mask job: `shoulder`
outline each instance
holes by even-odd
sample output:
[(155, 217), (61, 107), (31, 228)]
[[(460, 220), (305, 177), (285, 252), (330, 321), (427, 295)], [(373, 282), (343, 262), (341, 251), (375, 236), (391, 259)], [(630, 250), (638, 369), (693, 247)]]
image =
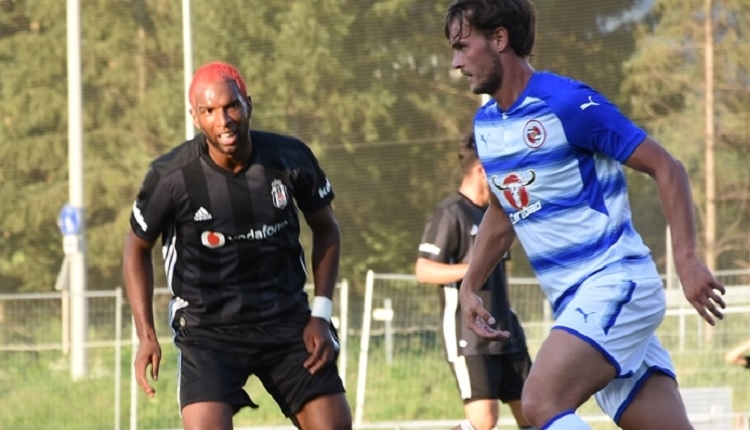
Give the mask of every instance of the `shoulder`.
[(261, 149), (267, 148), (285, 157), (293, 155), (301, 156), (306, 156), (306, 154), (313, 154), (308, 145), (298, 138), (288, 135), (260, 130), (251, 130), (250, 135), (253, 145)]
[(460, 211), (464, 198), (457, 192), (453, 192), (438, 203), (435, 210), (450, 211)]
[(580, 105), (589, 101), (589, 96), (594, 97), (600, 97), (601, 96), (598, 92), (588, 85), (572, 78), (549, 72), (536, 72), (532, 78), (532, 96), (540, 99), (546, 102), (554, 110), (571, 108), (580, 109)]
[(178, 170), (200, 158), (200, 148), (203, 141), (202, 134), (175, 147), (168, 152), (155, 159), (151, 164), (152, 169), (157, 172), (162, 176), (166, 176), (175, 171)]
[(471, 218), (471, 211), (465, 198), (459, 192), (453, 192), (438, 203), (433, 212), (433, 216), (438, 217), (446, 223), (449, 219), (452, 222), (460, 222), (460, 220)]

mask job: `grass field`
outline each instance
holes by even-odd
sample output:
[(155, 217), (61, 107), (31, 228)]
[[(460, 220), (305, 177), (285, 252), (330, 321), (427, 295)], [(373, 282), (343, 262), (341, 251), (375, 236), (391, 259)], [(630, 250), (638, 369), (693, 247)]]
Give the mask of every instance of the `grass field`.
[[(89, 352), (90, 375), (83, 380), (71, 383), (66, 359), (59, 351), (37, 352), (3, 352), (0, 356), (4, 365), (0, 371), (0, 429), (115, 429), (114, 357), (111, 349), (100, 349)], [(370, 348), (367, 385), (364, 409), (364, 422), (427, 420), (449, 420), (461, 417), (462, 409), (453, 380), (434, 334), (422, 334), (396, 338), (391, 365), (385, 362), (382, 339), (375, 338)], [(734, 340), (717, 336), (711, 340), (714, 347), (705, 345), (706, 340), (693, 338), (679, 348), (678, 339), (663, 335), (662, 340), (671, 348), (681, 385), (693, 387), (728, 386), (733, 387), (734, 411), (750, 411), (750, 373), (743, 369), (726, 365), (722, 362), (724, 346)], [(164, 346), (164, 358), (155, 399), (149, 399), (139, 391), (137, 397), (137, 429), (172, 429), (181, 427), (176, 404), (175, 349), (167, 342)], [(256, 410), (245, 409), (235, 417), (236, 427), (288, 425), (276, 405), (254, 377), (247, 385), (248, 392), (261, 407)], [(130, 429), (130, 349), (123, 350), (120, 414), (120, 429)], [(349, 370), (346, 380), (349, 401), (354, 411), (356, 403), (357, 342), (350, 341)], [(598, 415), (599, 411), (592, 401), (581, 408), (582, 415)], [(614, 429), (613, 424), (595, 424), (597, 429)], [(667, 319), (663, 328), (667, 332), (673, 332)], [(534, 328), (530, 327), (529, 337), (535, 338)]]
[[(115, 369), (115, 349), (110, 345), (87, 350), (88, 375), (80, 381), (71, 382), (68, 357), (54, 347), (55, 336), (61, 329), (49, 315), (56, 305), (19, 307), (15, 303), (6, 305), (6, 311), (19, 310), (0, 331), (0, 430), (131, 429), (131, 410), (136, 410), (135, 428), (142, 430), (181, 428), (176, 399), (176, 352), (168, 336), (168, 327), (160, 327), (164, 356), (155, 399), (149, 399), (138, 389), (135, 407), (131, 408), (131, 350), (127, 344), (123, 347), (119, 369)], [(396, 330), (393, 338), (391, 362), (386, 359), (386, 347), (381, 325), (374, 328), (369, 350), (363, 423), (410, 421), (456, 420), (462, 416), (462, 407), (452, 375), (443, 359), (442, 346), (437, 333), (421, 324), (419, 330)], [(733, 412), (750, 413), (750, 371), (723, 363), (725, 350), (750, 336), (750, 312), (742, 311), (749, 308), (745, 301), (713, 329), (700, 320), (691, 308), (685, 317), (667, 316), (658, 332), (660, 339), (672, 355), (681, 387), (732, 387)], [(256, 410), (245, 409), (236, 416), (235, 423), (237, 427), (290, 425), (256, 379), (251, 378), (246, 388), (251, 396), (261, 407)], [(356, 331), (349, 330), (346, 380), (347, 394), (352, 410), (356, 412), (359, 356), (359, 338)], [(101, 304), (93, 314), (101, 332), (91, 332), (90, 341), (111, 339), (112, 304)], [(549, 329), (550, 322), (536, 320), (524, 323), (532, 358)], [(594, 402), (590, 401), (582, 406), (580, 413), (585, 416), (602, 416)], [(539, 300), (528, 300), (528, 309), (522, 309), (518, 314), (538, 316)], [(39, 349), (33, 352), (8, 350), (7, 345), (25, 345)], [(592, 423), (597, 430), (615, 429), (611, 423)], [(434, 307), (423, 318), (433, 322)], [(416, 291), (410, 284), (404, 291)], [(416, 314), (407, 310), (399, 311), (403, 314)]]

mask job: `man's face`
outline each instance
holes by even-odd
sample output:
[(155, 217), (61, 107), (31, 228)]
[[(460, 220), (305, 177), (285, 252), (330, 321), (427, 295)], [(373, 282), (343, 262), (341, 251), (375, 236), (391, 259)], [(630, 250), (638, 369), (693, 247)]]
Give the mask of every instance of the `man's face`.
[(205, 84), (198, 87), (192, 95), (192, 107), (191, 112), (195, 125), (204, 133), (209, 144), (209, 154), (219, 153), (225, 156), (232, 156), (244, 145), (248, 144), (248, 133), (252, 108), (248, 99), (243, 96), (234, 81), (224, 81)]
[(482, 33), (473, 28), (464, 20), (454, 20), (450, 27), (450, 38), (449, 42), (454, 51), (452, 66), (460, 71), (466, 77), (470, 87), (470, 91), (476, 94), (493, 94), (501, 87), (503, 71), (498, 52), (492, 48), (492, 42), (485, 37)]

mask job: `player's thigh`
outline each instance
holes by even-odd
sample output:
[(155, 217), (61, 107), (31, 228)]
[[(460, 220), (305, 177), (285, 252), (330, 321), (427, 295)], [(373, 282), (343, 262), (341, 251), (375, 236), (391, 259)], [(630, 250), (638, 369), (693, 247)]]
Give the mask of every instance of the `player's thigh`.
[(345, 396), (343, 393), (321, 395), (310, 400), (305, 403), (300, 411), (295, 415), (294, 420), (297, 425), (304, 430), (348, 430), (352, 428), (352, 419), (349, 405)]
[(538, 351), (524, 386), (522, 400), (525, 411), (546, 413), (540, 409), (549, 409), (548, 413), (558, 413), (565, 410), (577, 408), (597, 391), (605, 386), (616, 374), (615, 368), (605, 359), (601, 352), (582, 339), (564, 330), (553, 329)]
[[(236, 339), (238, 335), (221, 330), (211, 330), (192, 329), (179, 331), (173, 340), (180, 351), (178, 358), (178, 397), (181, 411), (195, 403), (223, 403), (228, 405), (232, 413), (246, 406), (257, 407), (243, 388), (253, 368), (248, 364), (246, 353), (252, 356), (253, 350), (240, 347)], [(201, 411), (201, 415), (218, 409), (204, 406), (190, 409)], [(188, 411), (189, 416), (197, 413)], [(230, 333), (235, 339), (229, 337)]]
[(625, 430), (686, 430), (693, 429), (687, 418), (687, 414), (675, 380), (666, 374), (655, 372), (650, 375), (620, 418), (618, 425)]
[(184, 407), (181, 412), (184, 430), (232, 430), (233, 426), (232, 418), (233, 414), (232, 408), (228, 403), (218, 402), (199, 402), (192, 403)]
[(458, 356), (450, 363), (452, 371), (456, 381), (461, 399), (466, 403), (474, 400), (485, 399), (499, 399), (499, 395), (497, 383), (500, 377), (500, 371), (499, 367), (493, 367), (490, 360), (487, 356), (479, 355), (470, 355), (468, 356)]
[[(264, 357), (266, 368), (256, 374), (266, 389), (272, 396), (286, 416), (291, 417), (296, 415), (310, 402), (320, 397), (331, 396), (335, 399), (320, 404), (323, 406), (335, 406), (340, 404), (336, 399), (340, 393), (343, 397), (345, 391), (335, 362), (330, 362), (313, 375), (303, 365), (310, 355), (305, 346), (301, 335), (299, 338), (269, 352)], [(349, 409), (347, 404), (345, 411), (332, 411), (332, 413), (339, 414), (344, 412), (348, 415)]]

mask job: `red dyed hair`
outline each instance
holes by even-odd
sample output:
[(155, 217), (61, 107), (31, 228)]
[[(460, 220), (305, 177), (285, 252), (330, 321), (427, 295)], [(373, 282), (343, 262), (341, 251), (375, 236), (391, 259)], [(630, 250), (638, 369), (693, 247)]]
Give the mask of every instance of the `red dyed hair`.
[(226, 63), (216, 61), (208, 63), (203, 65), (196, 70), (191, 82), (188, 93), (191, 105), (194, 105), (194, 91), (200, 86), (211, 83), (231, 81), (235, 82), (241, 94), (247, 98), (247, 88), (242, 78), (236, 68)]

